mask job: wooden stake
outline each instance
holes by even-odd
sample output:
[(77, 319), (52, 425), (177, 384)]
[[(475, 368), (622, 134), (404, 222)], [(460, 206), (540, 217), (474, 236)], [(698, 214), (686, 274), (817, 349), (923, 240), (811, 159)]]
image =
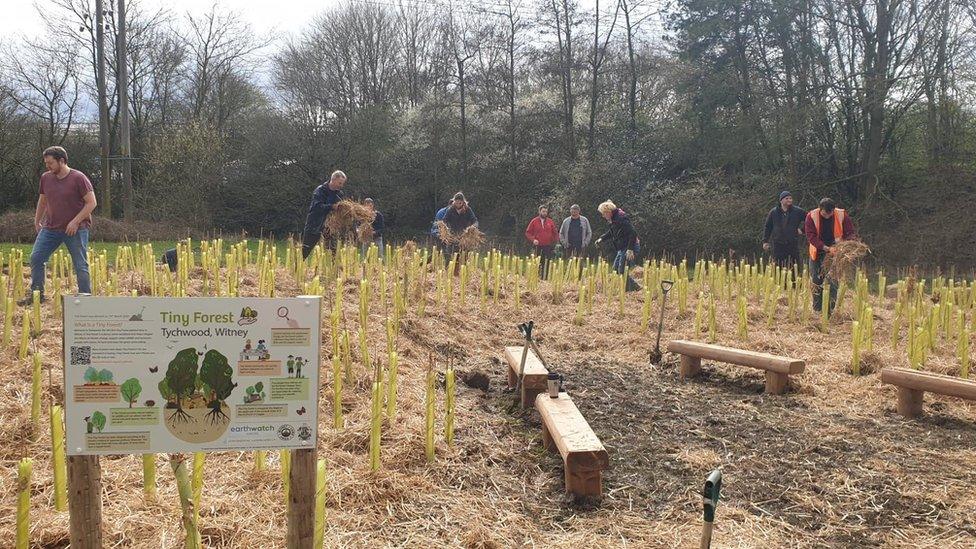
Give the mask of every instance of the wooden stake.
[(101, 494), (101, 472), (98, 456), (68, 456), (69, 507), (69, 541), (72, 548), (81, 549), (97, 549), (102, 547), (101, 516), (102, 511)]

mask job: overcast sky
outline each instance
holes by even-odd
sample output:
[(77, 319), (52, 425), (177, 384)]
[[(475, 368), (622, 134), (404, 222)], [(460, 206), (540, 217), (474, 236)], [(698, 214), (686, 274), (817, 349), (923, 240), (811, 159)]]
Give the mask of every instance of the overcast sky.
[[(276, 35), (300, 32), (310, 18), (332, 5), (337, 4), (340, 0), (222, 0), (219, 5), (232, 8), (259, 33), (272, 33)], [(35, 36), (42, 33), (43, 27), (36, 6), (44, 7), (47, 0), (0, 0), (0, 37), (6, 41), (20, 34)], [(144, 11), (150, 12), (165, 6), (176, 15), (187, 13), (199, 14), (208, 11), (212, 3), (206, 0), (138, 0)], [(106, 5), (115, 5), (117, 0), (105, 0)]]

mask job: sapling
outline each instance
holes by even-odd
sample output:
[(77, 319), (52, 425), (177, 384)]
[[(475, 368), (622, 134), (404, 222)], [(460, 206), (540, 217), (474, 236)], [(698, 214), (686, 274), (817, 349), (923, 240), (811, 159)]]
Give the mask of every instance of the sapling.
[(959, 314), (957, 352), (960, 362), (960, 376), (969, 379), (969, 371), (970, 363), (969, 346), (970, 332), (964, 314)]
[(195, 452), (193, 455), (192, 480), (191, 484), (193, 503), (193, 507), (196, 521), (199, 522), (199, 513), (203, 482), (203, 471), (205, 459), (205, 453), (201, 452)]
[(709, 309), (709, 343), (714, 343), (717, 339), (717, 330), (716, 309), (715, 300), (714, 296), (710, 296)]
[(279, 452), (280, 470), (284, 495), (284, 499), (286, 503), (286, 510), (289, 506), (290, 484), (291, 452), (286, 449), (281, 449)]
[(32, 459), (28, 458), (24, 458), (20, 460), (18, 468), (18, 492), (16, 516), (16, 534), (15, 547), (18, 549), (28, 549), (29, 545), (29, 530), (30, 488), (33, 465)]
[(7, 300), (5, 310), (5, 314), (3, 332), (3, 347), (5, 348), (10, 347), (13, 319), (14, 301), (12, 298)]
[(455, 373), (453, 368), (449, 363), (445, 376), (445, 391), (446, 395), (445, 410), (445, 441), (449, 446), (453, 445), (455, 418)]
[(20, 344), (18, 356), (21, 361), (25, 360), (27, 357), (29, 345), (30, 329), (30, 317), (25, 311), (22, 315), (22, 323)]
[(326, 475), (326, 465), (325, 460), (320, 458), (317, 462), (316, 483), (315, 514), (314, 537), (313, 549), (322, 549), (324, 545), (324, 535), (326, 523), (327, 476)]
[(380, 453), (382, 414), (382, 395), (381, 386), (379, 379), (375, 379), (372, 385), (371, 427), (370, 432), (369, 447), (370, 467), (372, 471), (377, 471), (381, 468)]
[(342, 406), (342, 395), (343, 385), (341, 365), (341, 361), (338, 354), (334, 354), (332, 360), (333, 396), (333, 414), (334, 418), (333, 425), (335, 429), (339, 429), (343, 428), (344, 424)]
[(392, 422), (396, 416), (398, 384), (398, 355), (396, 351), (391, 350), (389, 353), (389, 361), (387, 385), (386, 412), (388, 421)]
[(150, 501), (155, 500), (157, 491), (156, 490), (156, 467), (155, 454), (142, 454), (143, 474), (143, 490), (145, 498)]
[(67, 510), (66, 465), (63, 417), (63, 408), (58, 405), (52, 405), (50, 409), (50, 416), (52, 447), (52, 459), (55, 499), (55, 508), (58, 512)]
[(184, 545), (185, 549), (198, 549), (202, 546), (197, 525), (197, 515), (193, 501), (191, 484), (187, 470), (185, 456), (181, 454), (170, 454), (170, 464), (175, 476), (182, 509), (182, 518), (185, 534), (185, 540)]
[(42, 377), (41, 358), (39, 352), (35, 351), (32, 357), (32, 389), (31, 394), (32, 398), (31, 403), (32, 439), (36, 441), (40, 431), (41, 395), (41, 385)]
[(427, 462), (433, 462), (435, 453), (434, 440), (435, 406), (435, 376), (431, 360), (426, 373), (426, 382), (425, 387), (426, 391), (425, 404), (425, 451)]
[(740, 296), (738, 303), (738, 337), (743, 340), (748, 340), (748, 327), (747, 304), (745, 296)]
[(32, 290), (32, 335), (36, 337), (41, 331), (41, 318), (40, 313), (41, 309), (40, 304), (40, 290)]
[(702, 324), (704, 312), (704, 305), (705, 301), (703, 292), (699, 292), (697, 300), (693, 328), (693, 338), (697, 338), (700, 336), (702, 329)]

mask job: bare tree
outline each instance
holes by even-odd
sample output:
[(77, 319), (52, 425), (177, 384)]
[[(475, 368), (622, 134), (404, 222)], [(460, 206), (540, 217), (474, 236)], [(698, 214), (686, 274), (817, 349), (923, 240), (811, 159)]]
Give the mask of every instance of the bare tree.
[(71, 130), (79, 109), (80, 88), (76, 67), (77, 53), (71, 44), (49, 37), (44, 40), (26, 41), (26, 47), (7, 50), (4, 61), (4, 67), (9, 80), (10, 96), (20, 109), (43, 122), (42, 144), (62, 144)]

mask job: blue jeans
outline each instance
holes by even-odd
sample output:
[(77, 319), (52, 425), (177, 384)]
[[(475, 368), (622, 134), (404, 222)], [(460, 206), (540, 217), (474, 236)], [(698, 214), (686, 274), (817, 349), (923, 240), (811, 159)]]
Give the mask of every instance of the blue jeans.
[(41, 229), (36, 238), (30, 258), (31, 270), (31, 290), (37, 290), (44, 296), (45, 270), (45, 265), (50, 257), (62, 243), (66, 245), (71, 256), (74, 269), (77, 279), (79, 293), (91, 293), (91, 286), (87, 252), (89, 236), (89, 229), (79, 229), (74, 236), (68, 236), (65, 232), (46, 229)]
[(622, 251), (618, 251), (613, 262), (613, 271), (621, 275), (624, 271), (624, 267), (628, 265), (626, 257), (626, 250)]

